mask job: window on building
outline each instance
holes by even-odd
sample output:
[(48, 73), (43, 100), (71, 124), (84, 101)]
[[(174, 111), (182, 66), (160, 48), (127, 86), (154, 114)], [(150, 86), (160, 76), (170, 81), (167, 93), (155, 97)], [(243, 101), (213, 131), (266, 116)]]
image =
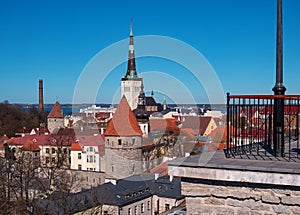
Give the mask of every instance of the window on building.
[(54, 163), (55, 163), (55, 157), (52, 157), (51, 162)]
[(112, 172), (114, 172), (114, 166), (110, 167), (112, 168)]
[(122, 145), (122, 140), (120, 139), (118, 139), (118, 145)]
[(56, 148), (52, 148), (52, 154), (54, 154), (56, 150), (54, 149)]
[(108, 215), (108, 211), (104, 211), (103, 214), (104, 215)]
[(49, 148), (46, 148), (46, 153), (50, 153), (50, 152)]
[(145, 209), (144, 211), (145, 207), (144, 209), (144, 203), (141, 203), (141, 213), (144, 213)]
[(38, 155), (37, 151), (36, 153), (35, 151), (35, 157), (39, 156)]
[(131, 91), (130, 90), (130, 87), (124, 87), (124, 91), (127, 92)]
[(49, 163), (50, 162), (50, 158), (48, 157), (46, 157), (46, 163)]
[(82, 165), (80, 164), (78, 164), (78, 170), (82, 170)]
[(94, 148), (93, 147), (89, 147), (89, 151), (92, 152), (94, 152)]
[(132, 211), (131, 208), (128, 208), (128, 215), (132, 215)]
[(170, 204), (165, 204), (165, 211), (166, 211), (170, 210)]
[(151, 208), (150, 205), (150, 201), (147, 202), (147, 208), (149, 212)]
[(134, 146), (135, 142), (135, 139), (132, 139), (132, 143)]
[(69, 153), (67, 152), (67, 148), (64, 148), (63, 150), (64, 154), (65, 154)]
[(81, 153), (78, 153), (78, 159), (81, 159)]
[(136, 205), (134, 208), (134, 215), (137, 215), (138, 214), (137, 209), (138, 211), (138, 207)]

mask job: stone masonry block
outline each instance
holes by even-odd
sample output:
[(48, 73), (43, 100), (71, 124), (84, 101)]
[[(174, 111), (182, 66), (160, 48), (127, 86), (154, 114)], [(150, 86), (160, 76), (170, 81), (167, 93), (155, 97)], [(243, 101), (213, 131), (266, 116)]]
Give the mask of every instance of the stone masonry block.
[(206, 204), (213, 205), (225, 205), (225, 199), (222, 199), (211, 197), (207, 198), (203, 198), (203, 202)]
[(282, 204), (287, 205), (293, 205), (300, 206), (300, 196), (298, 197), (283, 196), (281, 199)]
[(262, 201), (266, 203), (277, 204), (281, 203), (280, 202), (280, 198), (276, 196), (264, 195), (266, 194), (262, 195)]
[(278, 214), (290, 214), (292, 213), (290, 207), (289, 207), (282, 205), (275, 205), (273, 206), (272, 206), (275, 213)]

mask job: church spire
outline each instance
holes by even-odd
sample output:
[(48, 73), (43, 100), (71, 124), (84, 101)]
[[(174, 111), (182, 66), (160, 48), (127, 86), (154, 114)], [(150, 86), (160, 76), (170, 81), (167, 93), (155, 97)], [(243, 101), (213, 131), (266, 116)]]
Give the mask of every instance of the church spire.
[(125, 77), (127, 79), (131, 79), (138, 78), (136, 70), (135, 58), (134, 47), (134, 40), (132, 26), (132, 20), (130, 23), (130, 41), (129, 45), (128, 62), (128, 66), (127, 71)]

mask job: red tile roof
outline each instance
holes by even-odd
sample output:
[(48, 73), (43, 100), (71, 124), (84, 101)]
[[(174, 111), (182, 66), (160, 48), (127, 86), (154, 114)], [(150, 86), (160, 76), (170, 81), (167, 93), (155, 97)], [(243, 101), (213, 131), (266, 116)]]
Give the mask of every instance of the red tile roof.
[(150, 130), (153, 131), (164, 131), (165, 133), (165, 135), (171, 135), (169, 134), (179, 135), (180, 131), (177, 125), (176, 124), (176, 120), (172, 118), (151, 118), (150, 121)]
[(71, 151), (82, 151), (82, 149), (79, 143), (72, 143), (71, 147)]
[(142, 132), (136, 119), (125, 97), (123, 96), (113, 117), (109, 122), (107, 128), (105, 132), (105, 136), (138, 136), (142, 135)]
[(7, 141), (8, 145), (22, 146), (23, 145), (29, 140), (31, 141), (35, 141), (39, 146), (58, 146), (56, 145), (70, 146), (73, 141), (75, 141), (74, 138), (75, 137), (64, 135), (48, 135), (42, 134), (38, 135), (36, 134), (34, 135), (26, 135), (23, 137), (12, 138)]
[(199, 134), (202, 135), (204, 135), (203, 134), (207, 128), (207, 127), (212, 119), (212, 117), (204, 116), (184, 116), (184, 121), (182, 123), (182, 128), (191, 128), (195, 130), (195, 131), (199, 131)]
[(37, 143), (33, 141), (28, 140), (22, 147), (22, 150), (27, 151), (40, 151), (40, 147), (39, 147), (38, 143)]
[(102, 135), (87, 136), (83, 136), (83, 135), (81, 136), (76, 136), (77, 141), (80, 145), (91, 146), (96, 146), (105, 145), (104, 138)]
[(4, 143), (8, 140), (10, 139), (5, 135), (4, 135), (0, 137), (0, 144), (3, 143)]
[(196, 135), (198, 134), (191, 128), (183, 128), (179, 130), (181, 131), (180, 132), (186, 135), (191, 139), (195, 139), (193, 140), (197, 139)]
[(150, 170), (150, 173), (155, 174), (153, 173), (157, 173), (161, 176), (166, 175), (168, 175), (168, 164), (165, 162), (162, 163), (154, 168)]
[(39, 128), (33, 128), (30, 133), (31, 135), (34, 134), (49, 134), (50, 132), (47, 127), (43, 127)]
[[(226, 143), (227, 141), (227, 128), (228, 126), (226, 125), (222, 126), (219, 126), (208, 135), (212, 137), (212, 141), (216, 143)], [(230, 132), (234, 134), (238, 134), (238, 133), (237, 129), (232, 126), (229, 126), (229, 127)]]
[(59, 102), (56, 102), (50, 113), (49, 112), (48, 118), (63, 118), (63, 113)]

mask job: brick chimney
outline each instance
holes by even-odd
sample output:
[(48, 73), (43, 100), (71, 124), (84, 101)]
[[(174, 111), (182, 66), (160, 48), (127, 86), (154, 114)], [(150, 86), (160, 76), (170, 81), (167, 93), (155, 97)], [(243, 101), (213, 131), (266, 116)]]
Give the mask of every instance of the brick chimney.
[(41, 78), (39, 81), (39, 104), (38, 109), (40, 113), (43, 112), (44, 112), (44, 108), (43, 97), (43, 81)]

